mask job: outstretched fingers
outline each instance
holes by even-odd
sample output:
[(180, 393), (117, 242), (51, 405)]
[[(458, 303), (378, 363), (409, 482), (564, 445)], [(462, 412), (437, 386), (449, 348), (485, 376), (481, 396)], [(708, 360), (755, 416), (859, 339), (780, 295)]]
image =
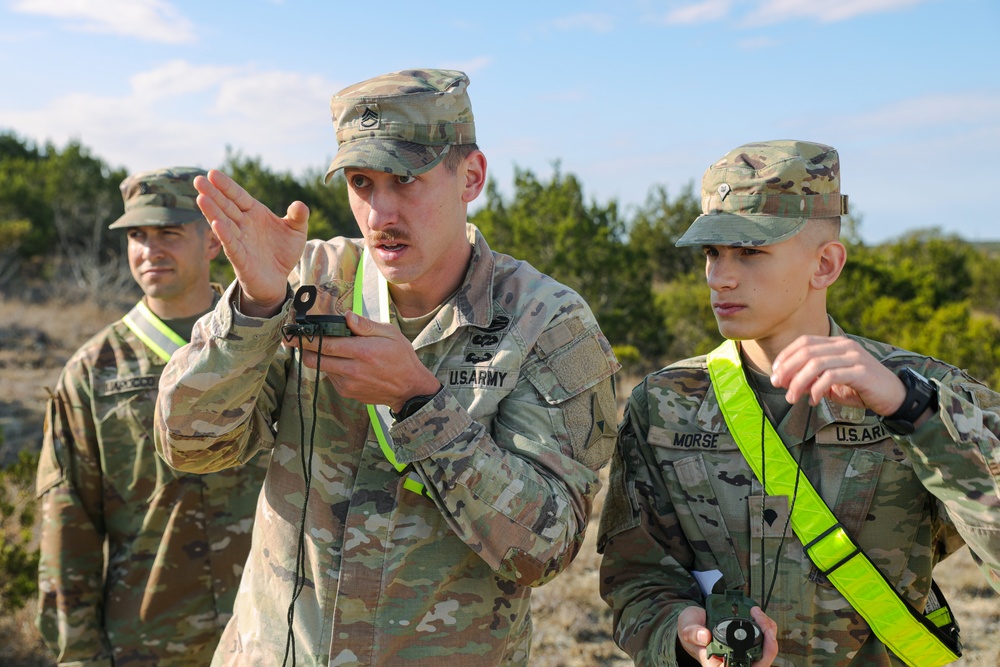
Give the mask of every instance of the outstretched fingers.
[(217, 170), (210, 170), (207, 179), (215, 188), (218, 193), (237, 210), (241, 213), (248, 213), (255, 205), (259, 205), (257, 201), (241, 186), (225, 173)]

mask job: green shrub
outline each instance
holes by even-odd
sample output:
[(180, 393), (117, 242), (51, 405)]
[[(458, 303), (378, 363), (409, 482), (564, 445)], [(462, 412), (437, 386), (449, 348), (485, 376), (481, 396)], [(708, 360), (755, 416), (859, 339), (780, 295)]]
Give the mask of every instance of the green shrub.
[(39, 556), (37, 547), (32, 545), (35, 519), (34, 476), (39, 456), (26, 451), (21, 451), (17, 460), (7, 467), (0, 469), (0, 614), (14, 611), (24, 606), (37, 592), (37, 571)]

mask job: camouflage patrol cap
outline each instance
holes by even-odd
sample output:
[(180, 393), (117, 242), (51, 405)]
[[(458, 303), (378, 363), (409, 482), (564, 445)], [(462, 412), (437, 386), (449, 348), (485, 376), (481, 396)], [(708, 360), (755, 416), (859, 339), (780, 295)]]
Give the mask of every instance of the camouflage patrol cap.
[(469, 80), (465, 73), (453, 70), (417, 69), (389, 73), (350, 86), (335, 94), (331, 100), (331, 110), (339, 149), (326, 174), (327, 183), (337, 170), (347, 167), (366, 168), (402, 176), (418, 175), (431, 169), (443, 159), (451, 145), (473, 144), (476, 140), (473, 113), (467, 91)]
[(746, 144), (731, 151), (706, 170), (702, 182), (702, 213), (677, 242), (676, 246), (722, 245), (731, 247), (772, 245), (788, 239), (801, 231), (808, 219), (837, 217), (847, 213), (847, 196), (840, 193), (840, 166), (838, 152), (830, 146), (804, 141), (779, 140)]
[(198, 168), (184, 167), (172, 167), (138, 173), (126, 178), (120, 186), (125, 205), (125, 213), (108, 227), (112, 229), (139, 226), (158, 226), (179, 225), (205, 219), (196, 202), (197, 192), (193, 185), (194, 178), (199, 175), (207, 175), (206, 171)]

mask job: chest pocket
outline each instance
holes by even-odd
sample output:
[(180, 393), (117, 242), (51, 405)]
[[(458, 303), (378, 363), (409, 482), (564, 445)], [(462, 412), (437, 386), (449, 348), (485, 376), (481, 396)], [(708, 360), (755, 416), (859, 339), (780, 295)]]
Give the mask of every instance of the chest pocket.
[[(897, 585), (911, 562), (912, 548), (921, 530), (929, 530), (931, 514), (928, 510), (929, 496), (909, 462), (891, 439), (865, 447), (842, 447), (820, 444), (816, 446), (821, 458), (827, 465), (835, 459), (847, 463), (837, 467), (839, 474), (827, 474), (826, 479), (834, 478), (839, 485), (838, 489), (827, 489), (821, 494), (838, 520), (890, 582)], [(833, 587), (814, 566), (808, 577), (824, 587)]]
[[(732, 489), (721, 492), (745, 498), (750, 489), (749, 480), (741, 475), (720, 479), (718, 474), (710, 475), (704, 456), (699, 454), (678, 460), (665, 473), (667, 487), (673, 497), (675, 509), (686, 534), (697, 552), (700, 545), (706, 545), (713, 556), (717, 567), (722, 573), (728, 588), (742, 586), (746, 579), (744, 570), (737, 553), (733, 548), (735, 534), (730, 531), (733, 526), (732, 517), (727, 517), (725, 509), (716, 490), (716, 485), (721, 481)], [(697, 569), (708, 570), (715, 569), (707, 559), (705, 563), (697, 563)], [(676, 484), (671, 484), (671, 476)]]
[(158, 375), (117, 380), (114, 382), (131, 382), (137, 389), (115, 392), (111, 382), (95, 386), (98, 394), (95, 398), (98, 419), (96, 423), (105, 487), (110, 486), (121, 499), (133, 502), (146, 502), (179, 475), (157, 456), (151, 431), (157, 394)]
[[(807, 443), (802, 463), (803, 473), (840, 523), (891, 583), (897, 584), (910, 564), (911, 548), (921, 527), (929, 518), (926, 508), (927, 494), (892, 439), (862, 446), (843, 446), (813, 442)], [(767, 497), (766, 502), (760, 499), (760, 481), (755, 481), (749, 505), (749, 518), (751, 562), (766, 562), (769, 569), (775, 566), (774, 559), (781, 544), (781, 555), (776, 567), (788, 569), (792, 561), (800, 563), (803, 575), (816, 585), (829, 589), (835, 588), (802, 551), (802, 542), (788, 524), (788, 512), (794, 510), (792, 497)], [(774, 595), (782, 596), (780, 578)], [(791, 454), (798, 457), (797, 447)]]

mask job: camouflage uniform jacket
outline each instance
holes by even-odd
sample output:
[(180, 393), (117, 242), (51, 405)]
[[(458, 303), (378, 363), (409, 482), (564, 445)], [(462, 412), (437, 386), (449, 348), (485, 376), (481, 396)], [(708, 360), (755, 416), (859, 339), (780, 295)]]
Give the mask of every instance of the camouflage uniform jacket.
[(157, 382), (165, 364), (120, 320), (95, 335), (67, 362), (48, 404), (37, 482), (42, 514), (39, 611), (36, 625), (61, 666), (183, 666), (208, 664), (229, 617), (249, 547), (254, 510), (266, 468), (258, 462), (218, 474), (204, 476), (174, 472), (155, 454), (152, 431)]
[[(727, 588), (739, 588), (760, 604), (762, 581), (769, 587), (788, 512), (788, 497), (768, 496), (766, 521), (761, 520), (761, 487), (735, 443), (722, 417), (703, 357), (696, 356), (649, 375), (632, 393), (621, 425), (598, 542), (604, 553), (601, 571), (602, 595), (614, 611), (615, 641), (641, 665), (697, 664), (676, 644), (676, 619), (685, 607), (705, 604), (692, 572), (720, 570)], [(939, 390), (938, 412), (909, 437), (891, 437), (875, 414), (825, 401), (813, 409), (806, 441), (802, 440), (809, 405), (803, 400), (795, 405), (776, 428), (794, 457), (800, 456), (804, 474), (861, 547), (915, 609), (924, 609), (935, 564), (967, 543), (993, 587), (1000, 588), (1000, 441), (999, 396), (951, 365), (883, 344), (851, 336), (893, 371), (907, 365), (934, 382)], [(804, 555), (801, 543), (790, 527), (784, 537), (775, 587), (766, 612), (778, 625), (778, 666), (874, 666), (903, 664), (875, 637), (864, 620)], [(844, 334), (831, 320), (834, 336)]]
[[(608, 461), (615, 445), (613, 376), (617, 363), (588, 306), (577, 294), (522, 262), (491, 251), (477, 229), (468, 226), (474, 254), (464, 282), (413, 342), (418, 357), (444, 385), (431, 402), (390, 428), (397, 460), (413, 465), (427, 485), (428, 497), (402, 488), (403, 477), (383, 458), (364, 404), (338, 396), (326, 379), (318, 379), (307, 367), (300, 380), (297, 359), (278, 343), (288, 311), (269, 320), (244, 317), (225, 302), (195, 328), (192, 344), (172, 360), (164, 374), (156, 434), (158, 446), (172, 464), (191, 471), (215, 470), (238, 463), (262, 446), (274, 450), (254, 530), (252, 553), (237, 604), (213, 664), (278, 665), (285, 650), (304, 488), (302, 442), (312, 440), (313, 404), (317, 412), (305, 539), (305, 585), (295, 607), (293, 628), (298, 665), (440, 665), (442, 658), (456, 657), (463, 666), (522, 665), (527, 663), (531, 632), (529, 587), (541, 585), (567, 566), (579, 549), (600, 482), (595, 472)], [(361, 239), (309, 242), (292, 281), (318, 285), (319, 295), (311, 313), (341, 313), (350, 309)]]

